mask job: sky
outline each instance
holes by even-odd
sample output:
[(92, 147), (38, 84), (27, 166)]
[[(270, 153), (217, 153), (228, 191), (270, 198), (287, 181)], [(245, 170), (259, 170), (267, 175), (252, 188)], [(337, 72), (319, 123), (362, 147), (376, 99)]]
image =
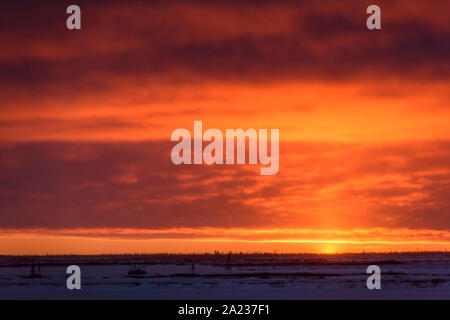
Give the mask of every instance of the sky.
[[(374, 1), (268, 1), (264, 0), (174, 1), (75, 1), (81, 8), (82, 30), (66, 29), (66, 9), (73, 1), (17, 1), (1, 4), (0, 23), (0, 254), (27, 254), (242, 251), (335, 253), (340, 252), (450, 250), (450, 21), (444, 13), (450, 10), (449, 1), (375, 1), (381, 8), (382, 30), (366, 30), (366, 8)], [(258, 165), (174, 165), (170, 160), (172, 131), (180, 127), (193, 131), (194, 120), (201, 120), (205, 128), (275, 128), (280, 130), (280, 167), (277, 175), (261, 177)]]

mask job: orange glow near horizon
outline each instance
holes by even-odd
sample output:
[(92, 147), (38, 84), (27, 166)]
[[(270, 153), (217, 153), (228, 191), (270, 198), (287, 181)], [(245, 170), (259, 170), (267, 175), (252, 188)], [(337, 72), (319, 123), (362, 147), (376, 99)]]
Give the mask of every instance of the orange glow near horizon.
[(325, 253), (330, 254), (349, 253), (394, 252), (449, 251), (450, 242), (402, 242), (376, 241), (367, 243), (340, 241), (311, 241), (307, 240), (301, 241), (247, 241), (218, 239), (214, 240), (205, 239), (181, 240), (166, 239), (148, 240), (125, 240), (97, 239), (77, 237), (60, 237), (42, 236), (37, 239), (24, 234), (18, 241), (10, 238), (0, 240), (4, 246), (1, 255), (35, 255), (88, 254), (94, 255), (107, 254), (150, 254), (155, 253), (192, 254), (213, 253), (217, 250), (221, 252), (270, 253)]
[(317, 253), (335, 254), (340, 253), (420, 251), (447, 251), (450, 246), (450, 233), (444, 231), (438, 232), (431, 230), (389, 230), (383, 229), (353, 230), (349, 231), (337, 230), (249, 229), (183, 229), (151, 230), (136, 230), (132, 229), (118, 230), (61, 230), (51, 231), (47, 230), (7, 231), (0, 232), (1, 255), (17, 254), (22, 255), (69, 254), (112, 254), (135, 253), (211, 253), (215, 251), (228, 252), (238, 252)]

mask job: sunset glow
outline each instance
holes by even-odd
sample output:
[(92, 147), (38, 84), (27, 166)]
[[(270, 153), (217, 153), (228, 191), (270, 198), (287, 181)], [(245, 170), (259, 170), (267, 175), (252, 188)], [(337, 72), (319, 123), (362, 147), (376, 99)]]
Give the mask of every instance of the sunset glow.
[[(450, 247), (450, 48), (450, 20), (440, 13), (450, 11), (449, 1), (437, 1), (433, 7), (419, 1), (379, 1), (385, 7), (382, 33), (367, 32), (361, 15), (368, 1), (328, 2), (279, 1), (254, 7), (246, 1), (182, 2), (176, 1), (123, 3), (79, 1), (86, 13), (82, 31), (70, 32), (55, 25), (64, 21), (65, 4), (58, 2), (26, 10), (12, 1), (3, 5), (1, 20), (15, 32), (0, 32), (0, 239), (0, 255), (133, 253), (248, 252), (307, 252), (318, 253), (416, 251), (448, 251)], [(276, 128), (280, 130), (280, 163), (277, 175), (261, 177), (258, 165), (174, 165), (170, 159), (172, 131), (177, 128), (192, 130), (194, 120), (201, 120), (206, 128)], [(49, 17), (63, 11), (61, 21)]]

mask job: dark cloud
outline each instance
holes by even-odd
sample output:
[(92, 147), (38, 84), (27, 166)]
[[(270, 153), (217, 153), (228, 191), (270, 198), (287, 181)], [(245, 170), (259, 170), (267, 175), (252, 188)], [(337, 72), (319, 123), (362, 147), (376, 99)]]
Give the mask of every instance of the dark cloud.
[[(158, 228), (171, 226), (202, 225), (221, 226), (265, 224), (269, 221), (260, 214), (265, 210), (246, 205), (241, 201), (249, 197), (241, 194), (241, 190), (255, 184), (255, 175), (236, 168), (185, 166), (174, 166), (170, 160), (170, 145), (166, 143), (155, 143), (133, 144), (91, 144), (61, 143), (23, 144), (3, 147), (0, 152), (2, 160), (0, 166), (2, 176), (0, 201), (2, 209), (0, 218), (2, 227), (32, 227), (47, 226), (51, 228), (66, 227), (127, 227)], [(224, 174), (231, 180), (225, 181), (219, 180)]]
[[(351, 79), (362, 75), (383, 78), (397, 77), (420, 81), (424, 79), (449, 79), (450, 30), (438, 23), (432, 13), (438, 14), (449, 5), (438, 0), (427, 6), (423, 16), (413, 16), (401, 11), (402, 6), (414, 6), (400, 1), (382, 1), (378, 4), (383, 8), (383, 31), (369, 32), (365, 27), (365, 3), (359, 1), (340, 3), (321, 1), (320, 6), (308, 1), (235, 1), (196, 1), (187, 3), (180, 1), (126, 1), (79, 1), (83, 11), (83, 30), (72, 33), (65, 29), (65, 8), (69, 2), (59, 1), (42, 2), (16, 1), (4, 5), (0, 16), (4, 30), (0, 35), (2, 50), (0, 57), (0, 84), (5, 88), (4, 99), (24, 92), (37, 95), (61, 95), (75, 92), (79, 95), (92, 91), (109, 91), (116, 86), (109, 81), (117, 78), (133, 81), (149, 77), (161, 82), (189, 83), (195, 81), (247, 81), (251, 82), (318, 79), (330, 81)], [(417, 7), (424, 7), (423, 3), (417, 0)]]
[(104, 129), (112, 129), (135, 128), (144, 127), (142, 123), (118, 119), (119, 118), (107, 117), (90, 117), (92, 118), (76, 119), (39, 118), (16, 120), (0, 120), (0, 127), (6, 128), (11, 127), (24, 127), (36, 131), (47, 131), (45, 130), (55, 131), (76, 132), (80, 130), (96, 131)]
[[(320, 221), (320, 228), (336, 227), (331, 221), (333, 217), (353, 228), (364, 227), (387, 227), (449, 230), (450, 198), (449, 142), (437, 142), (422, 144), (399, 144), (373, 147), (354, 144), (319, 144), (295, 143), (282, 145), (280, 173), (269, 180), (251, 166), (174, 166), (170, 160), (171, 144), (163, 142), (129, 143), (111, 143), (42, 142), (32, 143), (4, 144), (0, 149), (0, 208), (0, 225), (5, 229), (38, 228), (133, 228), (212, 227), (225, 228), (280, 227), (301, 228), (316, 227), (324, 207), (335, 206), (334, 213), (327, 212), (330, 221)], [(357, 205), (365, 205), (365, 211), (354, 210)]]

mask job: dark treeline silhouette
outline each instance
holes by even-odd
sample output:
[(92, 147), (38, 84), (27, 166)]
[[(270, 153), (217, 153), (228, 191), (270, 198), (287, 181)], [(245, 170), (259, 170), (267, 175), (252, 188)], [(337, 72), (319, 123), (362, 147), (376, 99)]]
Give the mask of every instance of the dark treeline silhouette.
[(151, 253), (117, 254), (79, 255), (72, 254), (35, 256), (28, 255), (18, 256), (12, 256), (4, 255), (0, 256), (0, 266), (31, 266), (39, 260), (39, 266), (53, 266), (73, 264), (88, 265), (107, 265), (116, 264), (131, 265), (137, 262), (141, 265), (166, 264), (184, 264), (192, 266), (193, 272), (195, 272), (195, 265), (201, 264), (214, 265), (220, 265), (230, 268), (234, 266), (247, 265), (322, 265), (326, 264), (343, 265), (367, 265), (368, 263), (380, 265), (398, 264), (402, 264), (402, 260), (407, 259), (409, 261), (416, 259), (448, 259), (450, 256), (450, 252), (419, 252), (357, 253), (324, 254), (302, 253), (268, 253), (224, 252), (217, 251), (213, 253), (172, 254), (174, 253)]

